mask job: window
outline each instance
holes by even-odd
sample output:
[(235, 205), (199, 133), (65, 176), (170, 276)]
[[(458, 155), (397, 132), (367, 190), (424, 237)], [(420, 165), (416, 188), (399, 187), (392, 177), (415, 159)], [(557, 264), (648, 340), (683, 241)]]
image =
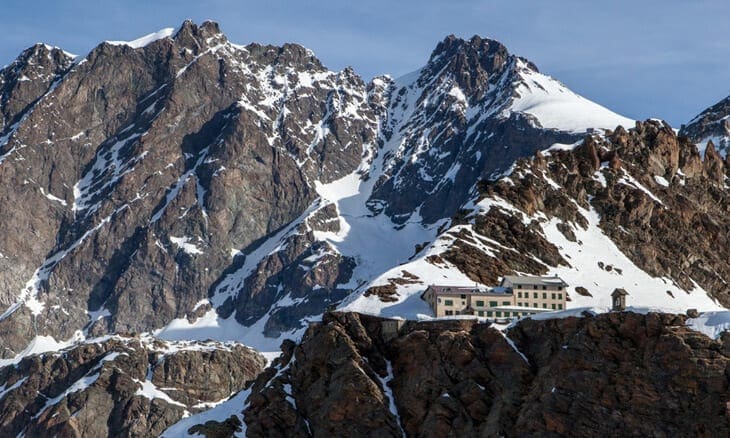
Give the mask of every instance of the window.
[(486, 314), (487, 312), (487, 317), (492, 317), (493, 312), (491, 311), (487, 311)]
[(558, 309), (561, 310), (563, 309), (563, 305), (562, 304), (558, 304)]
[(462, 294), (461, 297), (461, 299), (466, 299), (466, 295), (464, 294)]
[(533, 307), (536, 308), (538, 307), (538, 304), (537, 303), (533, 303)]
[(547, 304), (545, 303), (543, 303), (542, 306), (544, 309), (547, 309)]
[(496, 301), (490, 301), (489, 303), (489, 307), (496, 307), (498, 306), (498, 302)]
[(442, 301), (442, 299), (440, 298), (438, 298), (438, 303), (441, 303)]
[(522, 287), (522, 285), (518, 284), (516, 286), (517, 289), (521, 289)]
[(453, 306), (453, 300), (445, 300), (444, 304), (447, 306)]
[(560, 292), (558, 295), (557, 293), (557, 298), (560, 299), (562, 299), (562, 295)]
[(495, 314), (496, 317), (501, 317), (501, 313), (500, 311), (496, 311)]
[(556, 305), (554, 304), (551, 305), (553, 310), (557, 309), (556, 308)]
[(485, 303), (485, 302), (481, 300), (477, 300), (476, 302), (476, 306), (480, 307), (484, 307)]
[(517, 305), (521, 307), (522, 307), (522, 303), (520, 302), (518, 302)]
[(453, 311), (451, 310), (446, 310), (445, 313), (446, 316), (450, 316), (453, 315)]
[(522, 298), (522, 292), (518, 292), (518, 298)]
[(478, 311), (478, 316), (483, 317), (484, 315), (484, 311)]
[(557, 294), (553, 293), (552, 292), (551, 297), (554, 301), (556, 299), (556, 295)]
[(536, 299), (538, 298), (538, 293), (536, 292), (533, 293), (533, 298)]
[(508, 306), (512, 303), (509, 301), (503, 301), (502, 304), (504, 306)]
[(558, 286), (557, 290), (561, 291), (562, 290), (562, 286)]
[(547, 290), (547, 288), (544, 284), (542, 287), (542, 290)]

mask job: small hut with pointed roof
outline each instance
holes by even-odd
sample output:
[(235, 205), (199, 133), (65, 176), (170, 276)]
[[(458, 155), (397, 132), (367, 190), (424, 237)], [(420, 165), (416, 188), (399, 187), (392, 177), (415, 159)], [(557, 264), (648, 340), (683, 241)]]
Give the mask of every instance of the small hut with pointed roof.
[(611, 294), (613, 306), (612, 304), (612, 311), (624, 311), (626, 307), (626, 296), (630, 294), (624, 289), (622, 288), (616, 288)]

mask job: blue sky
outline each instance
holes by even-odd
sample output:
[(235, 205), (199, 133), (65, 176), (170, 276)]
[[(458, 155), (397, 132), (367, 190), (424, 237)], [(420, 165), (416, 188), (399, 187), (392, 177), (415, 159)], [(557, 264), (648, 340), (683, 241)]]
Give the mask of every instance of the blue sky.
[(298, 42), (313, 50), (330, 69), (340, 69), (350, 64), (367, 79), (382, 72), (397, 76), (415, 70), (425, 63), (438, 41), (449, 34), (465, 37), (475, 34), (500, 40), (513, 52), (532, 60), (542, 71), (559, 79), (575, 91), (624, 115), (634, 118), (661, 117), (677, 127), (729, 93), (730, 43), (727, 19), (730, 15), (730, 1), (664, 0), (593, 2), (582, 0), (523, 1), (425, 0), (326, 1), (282, 0), (234, 1), (228, 0), (32, 1), (3, 0), (0, 24), (0, 66), (11, 62), (22, 49), (39, 41), (59, 46), (71, 52), (84, 55), (101, 40), (129, 40), (165, 27), (176, 27), (187, 17), (199, 23), (208, 18), (218, 21), (231, 41), (243, 44), (254, 41), (268, 43)]

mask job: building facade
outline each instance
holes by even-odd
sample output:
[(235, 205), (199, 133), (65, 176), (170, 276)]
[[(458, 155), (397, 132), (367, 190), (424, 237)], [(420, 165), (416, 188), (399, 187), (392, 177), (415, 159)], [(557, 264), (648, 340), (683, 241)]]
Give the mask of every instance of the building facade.
[(567, 299), (567, 290), (568, 284), (558, 277), (522, 276), (514, 275), (516, 276), (505, 276), (499, 286), (513, 291), (517, 306), (534, 308), (548, 310), (564, 310)]
[(507, 276), (502, 281), (499, 287), (488, 288), (430, 285), (421, 296), (431, 307), (436, 317), (445, 317), (459, 315), (471, 315), (489, 318), (517, 318), (547, 311), (564, 310), (567, 297), (567, 284), (561, 279), (557, 277)]

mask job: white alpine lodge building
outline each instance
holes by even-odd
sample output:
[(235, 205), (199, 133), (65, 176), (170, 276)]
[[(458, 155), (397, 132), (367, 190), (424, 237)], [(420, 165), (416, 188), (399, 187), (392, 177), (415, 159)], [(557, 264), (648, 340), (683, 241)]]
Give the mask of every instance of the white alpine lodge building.
[(492, 288), (486, 288), (455, 286), (444, 286), (430, 285), (421, 296), (431, 307), (436, 317), (460, 315), (471, 315), (493, 319), (513, 319), (545, 312), (565, 309), (567, 298), (567, 283), (557, 276), (531, 276), (513, 275), (504, 277), (499, 286)]

